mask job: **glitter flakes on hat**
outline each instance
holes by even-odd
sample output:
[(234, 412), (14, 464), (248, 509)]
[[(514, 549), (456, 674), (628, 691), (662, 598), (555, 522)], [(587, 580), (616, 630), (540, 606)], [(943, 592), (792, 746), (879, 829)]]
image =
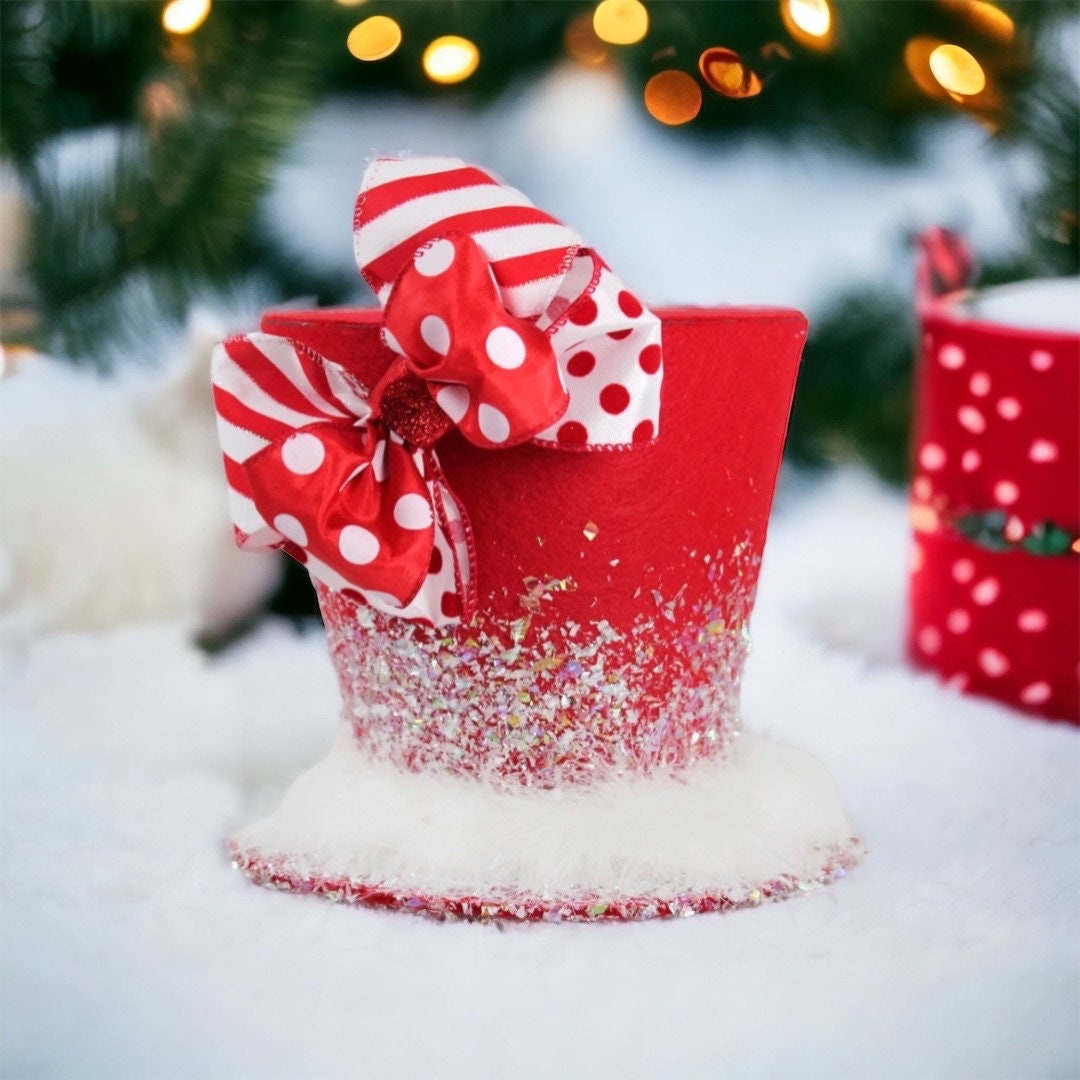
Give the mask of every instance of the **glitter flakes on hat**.
[(638, 446), (658, 437), (662, 364), (659, 322), (576, 234), (487, 173), (454, 159), (382, 159), (369, 168), (357, 203), (354, 237), (358, 263), (384, 309), (383, 341), (397, 357), (370, 391), (344, 366), (285, 338), (260, 333), (232, 338), (218, 347), (213, 366), (214, 394), (238, 545), (251, 550), (282, 548), (303, 563), (315, 579), (387, 613), (440, 625), (472, 616), (475, 574), (467, 515), (444, 480), (433, 446), (453, 427), (479, 448), (497, 450), (528, 442), (553, 448), (602, 450)]

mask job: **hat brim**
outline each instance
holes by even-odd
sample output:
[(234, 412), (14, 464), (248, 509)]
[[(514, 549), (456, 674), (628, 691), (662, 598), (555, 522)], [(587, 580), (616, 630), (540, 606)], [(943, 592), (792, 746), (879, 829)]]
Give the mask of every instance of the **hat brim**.
[(330, 755), (295, 781), (275, 814), (237, 832), (228, 843), (235, 862), (256, 883), (281, 889), (319, 894), (333, 900), (409, 910), (441, 917), (539, 919), (639, 919), (745, 907), (807, 891), (841, 876), (860, 853), (829, 773), (815, 757), (792, 747), (742, 733), (724, 756), (677, 773), (659, 772), (549, 790), (526, 787), (507, 789), (450, 775), (405, 772), (365, 755), (345, 724)]

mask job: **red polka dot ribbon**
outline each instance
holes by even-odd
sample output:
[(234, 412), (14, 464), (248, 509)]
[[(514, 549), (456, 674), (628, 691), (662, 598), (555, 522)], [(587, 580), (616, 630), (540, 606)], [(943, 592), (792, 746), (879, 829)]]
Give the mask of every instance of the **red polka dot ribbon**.
[(383, 340), (399, 357), (370, 391), (351, 372), (299, 343), (264, 333), (231, 338), (216, 349), (213, 367), (214, 395), (229, 487), (230, 511), (240, 547), (256, 550), (284, 548), (330, 589), (352, 593), (383, 612), (439, 624), (470, 616), (475, 606), (473, 553), (466, 514), (445, 482), (433, 446), (452, 426), (482, 449), (500, 449), (531, 441), (539, 445), (601, 450), (647, 443), (658, 435), (662, 359), (659, 321), (571, 231), (487, 174), (448, 158), (377, 162), (369, 171), (357, 207), (356, 250), (365, 277), (375, 288), (384, 309)]
[[(510, 429), (503, 446), (515, 442), (513, 416), (450, 367), (458, 331), (472, 335), (472, 354), (497, 366), (515, 362), (521, 351), (514, 334), (529, 340), (517, 319), (547, 336), (554, 358), (554, 372), (565, 391), (565, 408), (546, 425), (527, 436), (537, 443), (584, 449), (627, 446), (650, 441), (658, 436), (662, 378), (661, 323), (574, 231), (531, 203), (526, 196), (485, 171), (450, 157), (376, 160), (366, 172), (357, 201), (354, 222), (354, 248), (360, 270), (386, 312), (385, 342), (419, 367), (434, 361), (437, 346), (447, 345), (443, 375), (423, 372), (430, 381), (445, 380), (444, 398), (438, 399), (468, 438), (483, 446), (485, 417), (491, 434)], [(459, 291), (463, 239), (483, 254), (486, 274), (500, 302), (495, 323), (469, 326), (469, 292)], [(533, 369), (523, 365), (513, 378), (497, 382), (513, 400)], [(433, 305), (424, 311), (420, 296)]]

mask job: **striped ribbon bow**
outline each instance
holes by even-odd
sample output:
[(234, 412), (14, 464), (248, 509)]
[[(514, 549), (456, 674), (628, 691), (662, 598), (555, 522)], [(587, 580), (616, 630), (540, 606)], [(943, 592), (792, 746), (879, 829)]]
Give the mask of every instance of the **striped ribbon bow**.
[(492, 451), (529, 441), (541, 446), (600, 450), (647, 444), (657, 437), (662, 373), (660, 323), (576, 234), (491, 175), (455, 159), (379, 159), (367, 170), (356, 206), (353, 242), (361, 272), (384, 309), (383, 340), (395, 357), (375, 387), (363, 386), (343, 361), (333, 362), (298, 342), (267, 334), (240, 335), (217, 346), (213, 364), (214, 396), (237, 543), (249, 550), (284, 548), (330, 589), (346, 591), (383, 612), (440, 625), (470, 617), (475, 608), (475, 573), (466, 513), (444, 480), (434, 446), (454, 425), (469, 441)]

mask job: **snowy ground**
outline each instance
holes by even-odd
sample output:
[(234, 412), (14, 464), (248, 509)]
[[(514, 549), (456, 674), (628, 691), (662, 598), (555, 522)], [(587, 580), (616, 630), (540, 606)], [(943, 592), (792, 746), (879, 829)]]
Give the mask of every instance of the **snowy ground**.
[(834, 772), (870, 855), (844, 882), (791, 902), (724, 916), (630, 926), (444, 926), (258, 890), (228, 866), (220, 838), (273, 802), (292, 776), (328, 748), (333, 732), (336, 689), (320, 638), (270, 623), (238, 648), (210, 660), (170, 621), (32, 638), (8, 649), (3, 674), (3, 1074), (7, 1076), (556, 1076), (1041, 1077), (1077, 1075), (1080, 996), (1077, 911), (1080, 742), (1076, 730), (1028, 720), (992, 704), (963, 699), (905, 668), (899, 655), (906, 522), (900, 499), (856, 474), (841, 474), (819, 486), (791, 485), (775, 519), (755, 623), (756, 649), (746, 683), (746, 725), (815, 750)]
[[(1080, 1075), (1080, 851), (1080, 734), (954, 694), (905, 667), (900, 653), (907, 532), (902, 498), (849, 471), (817, 483), (787, 479), (769, 541), (744, 701), (747, 727), (813, 749), (833, 772), (870, 855), (840, 884), (786, 904), (665, 924), (506, 927), (434, 924), (257, 890), (228, 866), (220, 841), (233, 828), (272, 806), (292, 777), (326, 752), (334, 733), (337, 690), (321, 638), (270, 622), (234, 649), (210, 659), (190, 645), (191, 614), (88, 632), (0, 627), (2, 933), (0, 1075), (78, 1077), (594, 1076), (615, 1077), (1060, 1077)], [(896, 171), (783, 148), (707, 153), (638, 117), (617, 82), (563, 70), (479, 117), (450, 107), (383, 100), (359, 109), (330, 104), (313, 117), (267, 203), (267, 225), (317, 264), (351, 268), (351, 205), (366, 156), (403, 150), (455, 154), (494, 168), (579, 229), (637, 289), (655, 301), (786, 303), (813, 310), (840, 285), (886, 275), (903, 284), (908, 269), (890, 254), (898, 228), (944, 222), (968, 224), (984, 251), (1009, 244), (1008, 180), (1024, 179), (1025, 162), (993, 157), (976, 127), (944, 131), (921, 167)], [(30, 539), (73, 555), (60, 570), (102, 583), (77, 556), (90, 541), (103, 553), (121, 529), (144, 572), (172, 568), (180, 508), (174, 495), (109, 518), (100, 508), (131, 506), (133, 445), (146, 446), (146, 418), (121, 434), (83, 390), (24, 390), (13, 375), (0, 386), (9, 414), (0, 449), (9, 464), (33, 410), (82, 436), (79, 516)], [(74, 485), (64, 454), (42, 457), (34, 443), (42, 503)], [(177, 454), (168, 466), (177, 492), (198, 455)], [(189, 608), (200, 581), (180, 590)]]

